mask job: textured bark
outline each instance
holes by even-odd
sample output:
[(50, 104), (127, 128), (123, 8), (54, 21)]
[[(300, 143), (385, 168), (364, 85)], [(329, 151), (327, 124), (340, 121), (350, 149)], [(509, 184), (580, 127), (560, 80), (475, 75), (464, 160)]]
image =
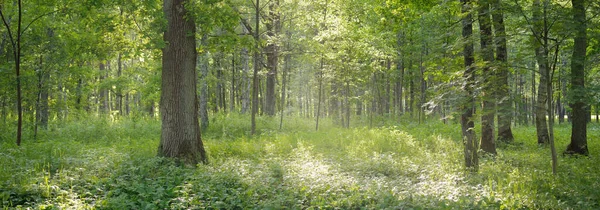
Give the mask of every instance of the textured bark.
[(542, 17), (541, 10), (542, 5), (539, 0), (534, 0), (534, 7), (533, 15), (534, 25), (534, 34), (535, 38), (534, 42), (536, 59), (538, 64), (538, 70), (540, 74), (539, 84), (538, 85), (537, 100), (535, 103), (535, 120), (538, 144), (545, 144), (549, 142), (548, 129), (546, 119), (546, 109), (547, 91), (546, 84), (548, 80), (549, 65), (548, 62), (547, 37), (544, 32), (545, 30), (545, 17)]
[(266, 96), (265, 113), (270, 116), (273, 116), (275, 113), (275, 106), (276, 98), (275, 87), (277, 76), (279, 55), (278, 54), (278, 46), (276, 41), (279, 31), (279, 27), (280, 23), (278, 10), (279, 2), (278, 0), (272, 0), (269, 5), (269, 16), (267, 24), (266, 22), (267, 36), (269, 41), (265, 49), (267, 57), (267, 69), (268, 69), (266, 81)]
[(498, 141), (510, 143), (514, 141), (514, 139), (511, 128), (512, 114), (512, 101), (509, 92), (509, 87), (508, 80), (509, 70), (507, 64), (507, 44), (503, 13), (503, 9), (501, 5), (501, 0), (492, 0), (492, 17), (495, 36), (497, 71), (497, 81), (498, 89), (496, 98), (499, 100), (497, 105), (498, 109)]
[(573, 6), (573, 14), (574, 24), (576, 27), (574, 42), (574, 48), (572, 56), (571, 69), (571, 91), (573, 101), (569, 104), (573, 111), (571, 141), (564, 153), (575, 154), (588, 155), (587, 140), (587, 123), (590, 116), (587, 109), (585, 87), (585, 72), (586, 50), (587, 45), (585, 0), (572, 0)]
[(463, 87), (465, 95), (465, 100), (461, 108), (462, 109), (461, 122), (461, 127), (463, 139), (465, 164), (466, 168), (473, 171), (478, 171), (478, 156), (477, 152), (478, 148), (474, 126), (473, 115), (475, 111), (474, 107), (475, 105), (475, 101), (473, 97), (473, 88), (475, 81), (475, 77), (473, 65), (474, 64), (473, 45), (471, 38), (472, 34), (472, 16), (470, 12), (472, 6), (470, 0), (461, 0), (462, 8), (462, 13), (468, 13), (462, 17), (462, 36), (464, 40), (463, 52), (465, 69), (463, 76), (465, 83)]
[(164, 34), (164, 38), (166, 45), (163, 49), (162, 65), (163, 67), (162, 73), (161, 98), (160, 108), (162, 123), (161, 141), (158, 150), (158, 155), (161, 156), (175, 158), (187, 164), (194, 164), (207, 161), (205, 152), (201, 138), (200, 128), (198, 120), (198, 98), (196, 94), (196, 58), (195, 23), (190, 19), (185, 17), (187, 12), (184, 6), (184, 0), (164, 0), (163, 9), (167, 22), (167, 29)]
[(490, 5), (488, 0), (479, 0), (478, 17), (480, 28), (480, 38), (482, 57), (486, 64), (483, 68), (483, 87), (482, 92), (483, 96), (481, 124), (482, 123), (481, 149), (486, 152), (492, 154), (496, 154), (496, 150), (494, 132), (495, 102), (494, 95), (496, 86), (494, 86), (495, 80), (495, 75), (490, 65), (494, 59), (494, 54), (492, 42), (493, 39), (490, 15)]

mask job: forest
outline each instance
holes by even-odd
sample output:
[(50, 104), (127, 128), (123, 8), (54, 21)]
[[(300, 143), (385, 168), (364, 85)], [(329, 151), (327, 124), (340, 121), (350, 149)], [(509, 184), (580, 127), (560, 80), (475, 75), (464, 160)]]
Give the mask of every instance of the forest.
[(600, 1), (588, 0), (26, 0), (1, 0), (0, 5), (0, 204), (3, 209), (600, 209), (600, 31)]

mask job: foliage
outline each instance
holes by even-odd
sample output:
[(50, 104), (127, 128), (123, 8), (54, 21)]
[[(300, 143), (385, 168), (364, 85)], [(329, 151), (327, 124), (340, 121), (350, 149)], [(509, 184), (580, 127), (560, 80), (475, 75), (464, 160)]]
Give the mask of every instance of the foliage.
[[(436, 121), (429, 121), (419, 124), (406, 119), (398, 123), (386, 118), (377, 119), (375, 128), (363, 127), (367, 120), (349, 129), (338, 128), (327, 120), (319, 132), (313, 131), (312, 121), (296, 117), (290, 119), (284, 130), (277, 130), (278, 124), (274, 118), (259, 117), (260, 135), (249, 137), (247, 118), (234, 114), (213, 116), (213, 125), (204, 134), (204, 142), (209, 153), (210, 163), (193, 168), (182, 166), (168, 159), (155, 157), (161, 123), (154, 119), (128, 118), (112, 121), (94, 117), (55, 125), (40, 134), (39, 140), (16, 147), (5, 131), (12, 130), (11, 126), (1, 126), (0, 177), (0, 200), (4, 208), (27, 208), (50, 209), (56, 208), (103, 209), (184, 209), (215, 208), (223, 209), (272, 208), (333, 208), (352, 209), (359, 208), (376, 209), (399, 208), (435, 209), (595, 209), (600, 207), (598, 196), (598, 155), (577, 158), (561, 157), (558, 176), (552, 176), (549, 165), (548, 148), (538, 146), (531, 138), (535, 129), (531, 127), (515, 127), (515, 144), (501, 145), (497, 157), (483, 158), (479, 174), (473, 174), (462, 170), (460, 134), (457, 124), (446, 125)], [(569, 126), (564, 125), (557, 126), (557, 148), (565, 147), (569, 139)], [(590, 124), (590, 131), (600, 130), (599, 124)], [(590, 132), (590, 138), (599, 138), (598, 132)], [(597, 148), (599, 143), (591, 141), (590, 148)]]

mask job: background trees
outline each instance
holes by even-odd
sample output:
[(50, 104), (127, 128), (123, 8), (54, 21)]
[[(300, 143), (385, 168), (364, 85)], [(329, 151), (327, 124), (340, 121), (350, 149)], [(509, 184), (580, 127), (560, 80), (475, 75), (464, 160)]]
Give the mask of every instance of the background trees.
[[(472, 2), (473, 6), (463, 7), (468, 2), (434, 1), (415, 2), (337, 0), (221, 1), (195, 1), (188, 1), (189, 17), (197, 28), (195, 36), (198, 61), (196, 68), (199, 85), (196, 91), (202, 128), (206, 129), (217, 113), (247, 113), (252, 108), (254, 115), (278, 116), (283, 126), (287, 116), (298, 116), (315, 119), (315, 127), (321, 120), (331, 120), (339, 126), (348, 128), (363, 122), (374, 125), (383, 119), (392, 118), (399, 123), (404, 119), (414, 119), (421, 123), (427, 120), (440, 120), (449, 124), (465, 124), (463, 131), (472, 131), (471, 126), (482, 124), (481, 141), (482, 149), (494, 154), (496, 142), (512, 142), (511, 126), (536, 124), (539, 143), (545, 144), (553, 132), (548, 118), (556, 113), (559, 121), (585, 118), (598, 110), (595, 91), (598, 68), (597, 50), (585, 50), (586, 39), (590, 46), (595, 46), (598, 18), (594, 14), (598, 5), (590, 2), (583, 10), (575, 4), (547, 0), (533, 1), (486, 1)], [(7, 27), (13, 30), (18, 24), (18, 2), (1, 4), (6, 25), (0, 31), (1, 69), (0, 114), (4, 122), (18, 121), (19, 112), (14, 105), (21, 101), (23, 126), (27, 139), (33, 138), (38, 130), (67, 121), (95, 115), (116, 120), (123, 118), (154, 118), (158, 117), (162, 74), (160, 49), (167, 45), (160, 36), (165, 24), (160, 1), (57, 1), (27, 2), (22, 5), (28, 12), (21, 17), (26, 25), (19, 34), (23, 42), (21, 53), (14, 54), (19, 48), (12, 44)], [(21, 61), (19, 76), (8, 73), (17, 60)], [(581, 135), (585, 128), (577, 120), (573, 136)], [(17, 99), (17, 77), (22, 82), (22, 100)], [(474, 17), (471, 28), (481, 33), (468, 34), (468, 16)], [(472, 105), (465, 105), (465, 93), (474, 107), (484, 105), (482, 109), (466, 110)], [(249, 133), (260, 133), (260, 123), (253, 122)], [(569, 25), (579, 26), (571, 31)], [(472, 54), (469, 46), (473, 42)], [(15, 33), (11, 32), (16, 44)]]

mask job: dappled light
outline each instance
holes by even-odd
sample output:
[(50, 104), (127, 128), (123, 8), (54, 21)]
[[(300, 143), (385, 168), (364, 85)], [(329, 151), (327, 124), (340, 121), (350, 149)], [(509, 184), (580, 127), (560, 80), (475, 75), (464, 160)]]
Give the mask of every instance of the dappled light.
[[(462, 170), (460, 138), (455, 138), (456, 124), (446, 125), (436, 122), (428, 122), (420, 126), (410, 123), (375, 128), (359, 127), (348, 129), (338, 128), (327, 122), (318, 133), (300, 126), (281, 131), (276, 130), (277, 124), (266, 118), (260, 118), (266, 128), (259, 137), (251, 137), (243, 130), (226, 130), (243, 120), (233, 116), (219, 116), (223, 121), (212, 124), (217, 129), (205, 131), (205, 140), (210, 160), (208, 165), (201, 164), (196, 167), (182, 167), (172, 160), (154, 157), (159, 132), (156, 120), (131, 121), (126, 119), (110, 124), (95, 120), (63, 125), (42, 134), (54, 140), (45, 140), (18, 148), (6, 142), (2, 143), (4, 149), (0, 158), (2, 165), (2, 205), (42, 208), (89, 208), (112, 209), (163, 208), (171, 209), (204, 208), (310, 208), (314, 207), (337, 208), (414, 208), (423, 209), (468, 208), (564, 208), (576, 206), (583, 208), (597, 207), (598, 165), (593, 163), (598, 157), (580, 158), (561, 158), (561, 174), (557, 177), (550, 176), (546, 148), (527, 143), (531, 128), (515, 128), (516, 143), (504, 147), (496, 157), (483, 157), (479, 175)], [(79, 132), (77, 139), (70, 139), (71, 128), (90, 128)], [(567, 144), (565, 137), (557, 135), (557, 144)], [(575, 185), (564, 185), (578, 177)], [(309, 123), (304, 119), (298, 118), (297, 122)], [(574, 167), (584, 163), (584, 168)], [(111, 138), (95, 138), (104, 135)], [(568, 127), (557, 127), (562, 130)]]
[(600, 209), (600, 17), (600, 0), (155, 0), (0, 0), (0, 209), (412, 209)]

